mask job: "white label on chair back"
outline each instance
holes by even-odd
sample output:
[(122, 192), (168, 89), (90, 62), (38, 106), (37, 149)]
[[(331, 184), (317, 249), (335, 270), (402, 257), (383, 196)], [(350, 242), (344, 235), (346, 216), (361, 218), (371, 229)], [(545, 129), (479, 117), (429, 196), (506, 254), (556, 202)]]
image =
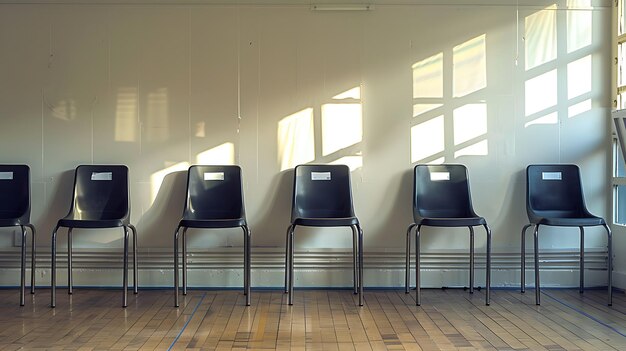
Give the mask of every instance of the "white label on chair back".
[(13, 172), (0, 172), (0, 180), (12, 180), (13, 178)]
[(211, 180), (216, 181), (223, 181), (224, 179), (224, 172), (205, 172), (204, 175), (204, 180), (207, 181)]
[(542, 180), (562, 180), (562, 173), (560, 172), (542, 172)]
[(91, 179), (93, 181), (108, 181), (112, 180), (112, 172), (92, 172)]
[(331, 180), (331, 172), (311, 172), (311, 180), (314, 181), (327, 181)]
[(450, 180), (450, 173), (448, 172), (431, 172), (430, 175), (430, 180), (433, 181), (446, 181)]

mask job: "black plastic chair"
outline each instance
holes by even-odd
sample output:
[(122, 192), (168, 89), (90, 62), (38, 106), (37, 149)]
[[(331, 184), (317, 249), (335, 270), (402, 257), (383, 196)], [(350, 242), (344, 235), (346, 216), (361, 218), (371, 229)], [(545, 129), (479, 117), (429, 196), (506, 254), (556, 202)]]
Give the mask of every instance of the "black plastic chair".
[(57, 232), (60, 227), (68, 227), (68, 293), (73, 294), (72, 263), (72, 232), (74, 228), (108, 228), (123, 227), (124, 231), (123, 284), (123, 291), (122, 306), (127, 308), (128, 272), (128, 240), (129, 236), (128, 229), (133, 231), (133, 263), (134, 293), (138, 294), (137, 247), (137, 234), (136, 229), (130, 222), (130, 205), (128, 179), (128, 168), (123, 165), (80, 165), (75, 169), (74, 188), (71, 206), (68, 214), (63, 218), (59, 220), (52, 233), (51, 307), (55, 307), (56, 297), (56, 242)]
[(410, 274), (410, 257), (411, 231), (416, 227), (416, 240), (415, 244), (416, 258), (416, 305), (421, 305), (420, 278), (420, 231), (422, 226), (445, 227), (468, 227), (470, 232), (470, 277), (469, 292), (473, 294), (474, 286), (474, 226), (484, 226), (487, 235), (486, 252), (486, 305), (490, 304), (491, 249), (491, 231), (485, 219), (474, 212), (471, 199), (467, 168), (464, 165), (415, 165), (414, 172), (413, 208), (414, 223), (407, 228), (406, 249), (405, 292), (409, 294)]
[(30, 222), (30, 213), (31, 209), (30, 196), (30, 168), (26, 165), (0, 165), (0, 227), (10, 227), (19, 226), (22, 232), (21, 251), (20, 306), (24, 306), (25, 302), (26, 257), (26, 239), (27, 233), (26, 228), (30, 228), (31, 232), (31, 294), (35, 294), (35, 228)]
[(288, 301), (289, 305), (293, 305), (294, 267), (294, 234), (296, 226), (329, 227), (347, 226), (351, 228), (353, 236), (353, 264), (354, 294), (359, 293), (359, 305), (363, 306), (363, 233), (353, 208), (350, 180), (350, 169), (345, 165), (297, 165), (294, 171), (294, 184), (293, 191), (291, 223), (287, 229), (285, 265), (285, 292), (289, 294)]
[(582, 294), (584, 287), (584, 226), (603, 226), (607, 232), (608, 240), (608, 306), (612, 305), (612, 236), (611, 231), (603, 218), (592, 215), (586, 208), (579, 168), (575, 165), (563, 164), (550, 164), (546, 165), (529, 165), (526, 170), (527, 185), (526, 192), (526, 207), (530, 224), (525, 225), (522, 230), (521, 241), (521, 292), (525, 293), (525, 235), (528, 228), (534, 225), (534, 258), (536, 305), (540, 304), (539, 254), (538, 237), (539, 225), (569, 227), (578, 227), (580, 232), (580, 283), (579, 290)]
[(195, 165), (190, 167), (188, 171), (186, 199), (183, 216), (176, 229), (174, 237), (174, 274), (175, 296), (175, 307), (179, 307), (179, 271), (178, 267), (179, 253), (179, 231), (182, 226), (183, 262), (183, 294), (187, 295), (187, 256), (186, 233), (189, 228), (199, 228), (208, 229), (240, 227), (243, 231), (244, 237), (244, 293), (246, 297), (246, 305), (250, 306), (250, 258), (251, 234), (246, 221), (242, 185), (241, 168), (237, 166), (217, 166)]

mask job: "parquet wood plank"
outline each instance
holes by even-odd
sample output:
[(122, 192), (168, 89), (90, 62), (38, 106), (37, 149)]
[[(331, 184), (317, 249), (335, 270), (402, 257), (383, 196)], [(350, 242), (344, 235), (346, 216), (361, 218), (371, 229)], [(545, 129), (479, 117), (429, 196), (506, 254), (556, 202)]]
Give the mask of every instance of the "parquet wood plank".
[(493, 290), (490, 306), (484, 306), (484, 291), (478, 291), (471, 295), (459, 289), (423, 289), (423, 306), (415, 306), (414, 295), (398, 290), (383, 290), (367, 291), (363, 308), (358, 306), (357, 299), (350, 290), (297, 290), (292, 307), (286, 304), (286, 295), (282, 290), (254, 291), (251, 306), (246, 307), (242, 291), (208, 291), (192, 290), (184, 297), (180, 308), (174, 308), (170, 290), (147, 290), (129, 299), (128, 308), (119, 308), (119, 291), (78, 289), (73, 296), (59, 296), (56, 309), (49, 308), (46, 289), (40, 289), (23, 308), (14, 303), (16, 290), (0, 290), (0, 350), (168, 350), (172, 345), (172, 350), (495, 350), (626, 350), (626, 295), (615, 292), (613, 308), (606, 306), (606, 290), (589, 290), (581, 295), (575, 290), (544, 289), (541, 306), (535, 306), (533, 292), (522, 294), (514, 290)]

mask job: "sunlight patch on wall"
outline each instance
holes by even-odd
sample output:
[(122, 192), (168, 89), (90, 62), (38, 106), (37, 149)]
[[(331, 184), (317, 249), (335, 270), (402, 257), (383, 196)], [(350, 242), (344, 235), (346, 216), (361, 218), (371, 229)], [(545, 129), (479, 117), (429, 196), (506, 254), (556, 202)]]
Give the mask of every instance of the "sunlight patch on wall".
[(439, 116), (411, 127), (411, 161), (412, 163), (420, 161), (444, 151), (445, 144), (444, 137), (444, 116)]
[(479, 36), (453, 48), (453, 97), (460, 97), (465, 96), (482, 89), (487, 86), (486, 62), (486, 34)]
[(484, 156), (488, 155), (488, 140), (484, 140), (459, 150), (454, 153), (454, 158), (458, 158), (462, 156)]
[(555, 112), (544, 116), (540, 117), (526, 123), (525, 124), (525, 128), (526, 128), (533, 125), (558, 124), (558, 114)]
[(66, 121), (70, 121), (75, 119), (77, 114), (76, 102), (72, 99), (59, 100), (55, 105), (48, 105), (48, 108), (52, 111), (52, 115), (56, 118)]
[(552, 5), (525, 18), (525, 54), (526, 70), (528, 70), (553, 60), (557, 58), (557, 40), (556, 25), (557, 5)]
[(440, 157), (442, 158), (439, 158), (429, 162), (426, 163), (428, 164), (443, 164), (445, 161), (445, 157)]
[(571, 118), (579, 115), (586, 112), (590, 111), (592, 108), (592, 103), (591, 99), (587, 99), (587, 100), (571, 106), (568, 109), (568, 117)]
[(333, 97), (332, 99), (334, 100), (355, 99), (360, 99), (361, 97), (361, 91), (360, 87), (355, 87), (353, 88), (348, 90)]
[(227, 142), (220, 145), (205, 151), (198, 154), (196, 158), (197, 163), (203, 165), (231, 165), (235, 164), (235, 149), (234, 144), (230, 142)]
[(133, 87), (129, 87), (125, 88), (119, 88), (117, 94), (115, 118), (115, 141), (122, 142), (132, 142), (136, 140), (138, 120), (137, 111), (137, 88)]
[(574, 8), (574, 10), (567, 11), (567, 47), (568, 53), (570, 53), (590, 45), (592, 44), (592, 11), (591, 0), (567, 0), (568, 8)]
[(181, 162), (168, 166), (163, 169), (152, 174), (150, 178), (151, 192), (151, 199), (150, 204), (152, 204), (156, 198), (162, 183), (165, 177), (169, 174), (173, 172), (183, 171), (187, 171), (190, 166), (189, 162)]
[(322, 105), (322, 119), (321, 123), (322, 133), (322, 153), (324, 157), (337, 151), (358, 143), (362, 141), (363, 132), (362, 127), (362, 107), (360, 103), (350, 104), (326, 104)]
[(557, 70), (553, 70), (534, 78), (530, 79), (525, 82), (525, 115), (529, 116), (551, 107), (556, 106), (557, 102)]
[(278, 138), (278, 160), (281, 171), (294, 167), (299, 164), (304, 164), (315, 160), (314, 135), (313, 108), (307, 108), (286, 117), (279, 121), (277, 134)]
[(488, 129), (487, 124), (487, 105), (484, 103), (479, 103), (475, 104), (468, 104), (454, 110), (453, 114), (454, 136), (454, 144), (458, 145), (465, 142), (480, 136), (487, 134)]
[(413, 75), (413, 98), (443, 98), (443, 52), (415, 63), (412, 67)]
[(333, 164), (339, 164), (346, 165), (351, 169), (349, 170), (354, 171), (360, 168), (362, 168), (363, 164), (363, 157), (360, 155), (356, 155), (354, 156), (345, 156), (338, 159), (328, 163)]
[(206, 137), (206, 123), (203, 121), (199, 122), (197, 122), (195, 126), (195, 131), (194, 133), (195, 137), (199, 138), (203, 138)]
[(582, 95), (591, 92), (592, 86), (592, 61), (591, 54), (581, 59), (567, 64), (567, 72), (568, 100)]
[(169, 136), (169, 105), (168, 88), (161, 88), (148, 94), (147, 101), (147, 110), (145, 116), (145, 132), (147, 141), (152, 142), (160, 142), (168, 140)]
[(413, 107), (413, 117), (416, 117), (422, 114), (433, 110), (443, 106), (443, 104), (414, 104)]

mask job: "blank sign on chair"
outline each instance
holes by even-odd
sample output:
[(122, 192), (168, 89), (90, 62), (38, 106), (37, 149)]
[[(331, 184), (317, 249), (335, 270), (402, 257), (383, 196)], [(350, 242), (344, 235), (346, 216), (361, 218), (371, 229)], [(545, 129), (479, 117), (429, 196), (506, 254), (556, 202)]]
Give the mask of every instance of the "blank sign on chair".
[(92, 172), (91, 179), (93, 181), (111, 181), (112, 179), (112, 172)]
[(223, 181), (224, 179), (224, 172), (204, 172), (204, 180), (207, 181)]
[(562, 180), (562, 172), (542, 172), (542, 180)]
[(311, 172), (311, 180), (314, 181), (330, 181), (331, 179), (331, 172)]
[(0, 172), (0, 180), (12, 180), (13, 178), (13, 172)]
[(450, 173), (448, 172), (431, 172), (430, 175), (430, 180), (433, 181), (449, 181), (450, 179)]

